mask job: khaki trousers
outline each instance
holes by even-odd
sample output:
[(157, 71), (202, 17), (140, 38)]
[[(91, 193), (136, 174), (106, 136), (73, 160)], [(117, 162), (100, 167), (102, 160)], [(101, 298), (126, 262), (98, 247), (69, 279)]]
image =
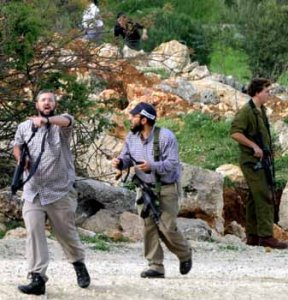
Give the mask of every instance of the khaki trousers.
[(161, 220), (158, 226), (155, 223), (151, 217), (144, 219), (144, 253), (145, 257), (148, 261), (149, 268), (157, 271), (163, 273), (165, 272), (163, 263), (164, 257), (164, 253), (160, 242), (160, 238), (170, 251), (176, 255), (181, 262), (191, 258), (191, 247), (180, 231), (178, 230), (176, 220), (179, 209), (178, 202), (178, 192), (175, 184), (173, 184), (161, 187), (160, 203), (160, 208), (162, 212), (161, 216)]
[(60, 243), (67, 258), (72, 263), (78, 261), (82, 261), (83, 263), (85, 257), (84, 248), (80, 240), (75, 224), (75, 213), (77, 206), (77, 191), (73, 188), (69, 193), (59, 200), (53, 203), (42, 206), (37, 196), (32, 203), (25, 200), (22, 212), (27, 231), (26, 250), (26, 254), (28, 261), (28, 269), (29, 273), (33, 272), (38, 273), (46, 280), (48, 279), (45, 274), (48, 267), (49, 258), (47, 241), (45, 234), (45, 219), (47, 215), (56, 237), (59, 243)]

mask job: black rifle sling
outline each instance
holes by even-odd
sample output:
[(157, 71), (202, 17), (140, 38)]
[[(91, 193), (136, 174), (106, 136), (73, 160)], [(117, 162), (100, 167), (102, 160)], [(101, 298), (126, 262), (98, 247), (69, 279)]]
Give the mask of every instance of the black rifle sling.
[[(45, 143), (46, 137), (48, 133), (49, 129), (49, 127), (47, 127), (47, 129), (42, 139), (41, 146), (41, 150), (36, 160), (31, 167), (31, 169), (28, 176), (24, 182), (23, 180), (22, 186), (24, 186), (24, 184), (28, 182), (35, 173), (38, 167), (43, 153), (44, 153), (45, 149)], [(28, 143), (29, 141), (30, 143), (31, 137), (28, 142), (27, 141), (27, 149), (28, 147)], [(34, 134), (35, 136), (35, 133)]]
[[(264, 107), (261, 107), (261, 110), (264, 121), (264, 124), (267, 130), (269, 138), (269, 144), (270, 149), (269, 149), (272, 153), (272, 140), (271, 136), (270, 125)], [(252, 99), (250, 99), (249, 104), (255, 116), (256, 120), (257, 134), (260, 136), (262, 144), (258, 146), (263, 147), (263, 141), (261, 133), (259, 130), (258, 114), (255, 112), (256, 107)], [(272, 178), (268, 180), (273, 182), (271, 182), (272, 186), (275, 178), (275, 168), (273, 160), (273, 156), (271, 152), (272, 168)], [(267, 174), (269, 175), (268, 177), (271, 175)]]
[[(264, 108), (262, 107), (261, 106), (261, 110), (264, 121), (264, 124), (268, 132), (269, 137), (270, 149), (271, 151), (272, 149), (272, 142), (270, 129), (270, 125)], [(256, 120), (257, 133), (260, 137), (261, 135), (262, 144), (263, 142), (261, 132), (259, 130), (259, 126), (258, 115), (255, 110), (257, 108), (251, 98), (249, 104), (255, 116)], [(262, 145), (258, 145), (262, 147), (264, 146)]]
[[(153, 151), (154, 153), (154, 161), (160, 161), (160, 144), (159, 140), (160, 130), (161, 128), (155, 126), (154, 131)], [(156, 182), (155, 183), (155, 188), (157, 195), (158, 199), (160, 199), (161, 185), (161, 178), (159, 174), (155, 173)]]

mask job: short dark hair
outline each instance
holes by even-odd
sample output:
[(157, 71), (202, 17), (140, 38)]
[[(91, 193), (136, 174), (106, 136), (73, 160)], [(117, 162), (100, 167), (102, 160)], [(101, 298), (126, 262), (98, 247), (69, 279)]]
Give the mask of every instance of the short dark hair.
[(127, 15), (123, 12), (118, 12), (117, 15), (117, 19), (121, 17), (121, 16), (125, 16)]
[(250, 83), (247, 90), (248, 96), (249, 94), (252, 98), (253, 97), (258, 93), (259, 93), (265, 88), (269, 87), (271, 85), (271, 81), (269, 79), (263, 78), (254, 78)]
[(53, 95), (53, 98), (56, 103), (56, 98), (55, 94), (52, 90), (46, 89), (42, 89), (44, 90), (40, 90), (37, 95), (35, 100), (37, 103), (41, 95), (45, 93), (49, 93)]
[(143, 120), (141, 119), (146, 118), (147, 122), (148, 125), (153, 126), (154, 126), (154, 125), (156, 121), (157, 120), (152, 120), (144, 116), (140, 115), (140, 120)]

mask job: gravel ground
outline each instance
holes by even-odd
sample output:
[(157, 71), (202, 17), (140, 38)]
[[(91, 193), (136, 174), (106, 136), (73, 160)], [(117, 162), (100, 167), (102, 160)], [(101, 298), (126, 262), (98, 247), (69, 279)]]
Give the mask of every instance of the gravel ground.
[(94, 251), (87, 246), (87, 263), (92, 281), (91, 286), (85, 290), (77, 287), (75, 274), (72, 267), (65, 259), (57, 242), (49, 240), (49, 246), (51, 254), (51, 260), (47, 274), (49, 278), (46, 288), (48, 292), (43, 296), (28, 296), (18, 292), (17, 285), (25, 282), (26, 270), (26, 263), (24, 255), (25, 239), (2, 239), (0, 243), (0, 300), (29, 299), (52, 299), (56, 300), (99, 299), (103, 300), (118, 299), (142, 299), (149, 300), (189, 299), (230, 300), (271, 299), (284, 300), (288, 299), (288, 250), (272, 250), (259, 247), (249, 247), (243, 244), (233, 245), (203, 242), (192, 242), (193, 250), (193, 269), (188, 275), (182, 276), (179, 272), (179, 264), (177, 258), (165, 249), (166, 279), (141, 279), (138, 275), (147, 266), (142, 254), (142, 243), (125, 244), (113, 248), (110, 252)]

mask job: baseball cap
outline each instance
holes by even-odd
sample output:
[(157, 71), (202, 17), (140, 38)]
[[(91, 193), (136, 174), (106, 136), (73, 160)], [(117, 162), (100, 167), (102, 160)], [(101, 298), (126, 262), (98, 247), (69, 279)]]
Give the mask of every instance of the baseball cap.
[(139, 102), (130, 112), (130, 114), (134, 115), (139, 114), (146, 117), (146, 118), (151, 120), (155, 120), (157, 115), (155, 108), (151, 105), (147, 103), (143, 102)]

